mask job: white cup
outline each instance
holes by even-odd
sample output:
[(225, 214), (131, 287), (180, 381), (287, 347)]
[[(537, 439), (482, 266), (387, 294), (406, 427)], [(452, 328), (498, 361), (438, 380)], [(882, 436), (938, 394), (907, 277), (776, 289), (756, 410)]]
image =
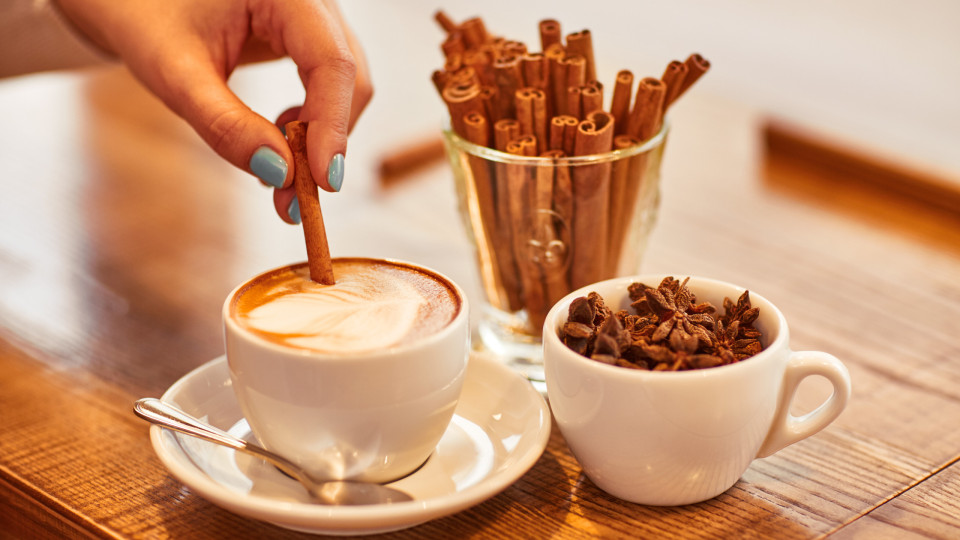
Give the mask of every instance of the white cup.
[[(656, 372), (613, 366), (581, 356), (563, 344), (558, 335), (573, 300), (595, 290), (613, 311), (629, 308), (628, 284), (639, 281), (655, 288), (665, 276), (643, 275), (603, 281), (575, 291), (558, 302), (547, 315), (544, 328), (544, 361), (549, 403), (562, 434), (587, 476), (602, 490), (628, 501), (652, 505), (684, 505), (710, 499), (732, 487), (754, 459), (768, 456), (787, 446), (815, 434), (837, 418), (846, 405), (852, 387), (846, 367), (835, 356), (822, 352), (795, 352), (790, 349), (787, 323), (782, 313), (766, 299), (750, 290), (751, 304), (761, 312), (755, 325), (763, 334), (764, 351), (737, 363), (706, 369), (675, 372)], [(811, 412), (798, 418), (790, 413), (791, 402), (802, 379), (816, 374), (825, 378), (834, 386), (832, 395)], [(687, 284), (699, 302), (709, 301), (721, 310), (724, 296), (736, 301), (745, 289), (721, 281), (692, 277)]]
[(273, 343), (255, 335), (230, 316), (231, 301), (253, 278), (230, 293), (223, 307), (226, 352), (234, 392), (253, 433), (262, 445), (299, 464), (320, 478), (389, 482), (410, 473), (425, 462), (447, 429), (458, 401), (469, 354), (468, 304), (461, 288), (440, 273), (409, 263), (386, 261), (419, 270), (447, 285), (461, 304), (453, 320), (434, 333), (407, 343), (369, 352), (332, 354)]

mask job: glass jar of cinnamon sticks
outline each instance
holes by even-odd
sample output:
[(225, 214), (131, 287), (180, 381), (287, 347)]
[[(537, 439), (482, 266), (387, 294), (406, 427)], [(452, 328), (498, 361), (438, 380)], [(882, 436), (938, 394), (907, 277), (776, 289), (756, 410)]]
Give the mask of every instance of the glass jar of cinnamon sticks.
[(553, 304), (572, 290), (613, 277), (637, 273), (646, 242), (655, 222), (659, 199), (660, 164), (668, 129), (664, 112), (710, 65), (698, 55), (670, 63), (661, 78), (645, 77), (634, 88), (632, 72), (618, 72), (608, 107), (604, 108), (603, 85), (596, 80), (591, 34), (586, 30), (567, 35), (564, 43), (557, 20), (540, 21), (541, 52), (529, 52), (524, 44), (491, 36), (478, 17), (456, 24), (440, 11), (435, 17), (447, 33), (442, 48), (446, 58), (444, 68), (433, 73), (433, 81), (451, 115), (444, 139), (455, 178), (461, 214), (474, 246), (487, 303), (479, 328), (483, 344), (534, 381), (542, 381), (541, 342), (543, 320)]

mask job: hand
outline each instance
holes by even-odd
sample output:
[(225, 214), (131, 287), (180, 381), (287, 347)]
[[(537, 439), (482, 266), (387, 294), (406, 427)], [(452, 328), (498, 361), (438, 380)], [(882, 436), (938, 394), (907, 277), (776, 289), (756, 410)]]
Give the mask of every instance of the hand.
[(258, 176), (263, 182), (277, 188), (273, 199), (279, 217), (293, 224), (288, 212), (293, 198), (293, 158), (285, 139), (278, 126), (250, 110), (226, 85), (227, 77), (242, 63), (290, 56), (296, 65), (307, 95), (302, 107), (285, 112), (277, 122), (298, 119), (310, 123), (307, 136), (307, 153), (313, 177), (322, 189), (338, 192), (343, 178), (343, 157), (346, 153), (347, 135), (373, 94), (362, 50), (333, 0), (143, 0), (136, 2), (119, 2), (115, 0), (58, 0), (63, 13), (96, 44), (121, 58), (136, 76), (177, 114), (184, 118), (219, 155), (238, 167)]

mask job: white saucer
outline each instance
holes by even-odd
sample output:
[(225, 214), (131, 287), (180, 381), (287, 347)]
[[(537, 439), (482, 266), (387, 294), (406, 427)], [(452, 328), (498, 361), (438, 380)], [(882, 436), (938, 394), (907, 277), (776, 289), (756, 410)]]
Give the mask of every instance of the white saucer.
[[(477, 353), (471, 355), (460, 401), (452, 421), (433, 454), (419, 470), (389, 485), (408, 492), (415, 500), (401, 503), (361, 506), (325, 506), (312, 504), (301, 486), (265, 462), (230, 449), (152, 425), (150, 438), (155, 452), (172, 474), (197, 494), (234, 513), (274, 523), (282, 527), (313, 533), (352, 535), (377, 533), (403, 529), (466, 509), (499, 493), (526, 473), (544, 452), (550, 432), (550, 412), (543, 398), (524, 377), (490, 357)], [(233, 395), (226, 359), (221, 356), (193, 370), (169, 388), (161, 398), (226, 431), (245, 438), (253, 437)]]

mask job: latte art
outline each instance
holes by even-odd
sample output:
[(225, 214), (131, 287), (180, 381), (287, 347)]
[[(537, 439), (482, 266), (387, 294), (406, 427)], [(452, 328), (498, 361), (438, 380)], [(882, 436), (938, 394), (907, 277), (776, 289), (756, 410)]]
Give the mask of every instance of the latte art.
[(437, 331), (454, 319), (460, 307), (456, 296), (447, 285), (438, 278), (415, 269), (392, 263), (362, 259), (336, 259), (334, 263), (335, 284), (328, 286), (310, 281), (307, 265), (281, 268), (254, 279), (235, 296), (231, 311), (232, 317), (246, 329), (262, 338), (287, 346), (337, 354), (352, 353), (384, 349), (417, 339)]

